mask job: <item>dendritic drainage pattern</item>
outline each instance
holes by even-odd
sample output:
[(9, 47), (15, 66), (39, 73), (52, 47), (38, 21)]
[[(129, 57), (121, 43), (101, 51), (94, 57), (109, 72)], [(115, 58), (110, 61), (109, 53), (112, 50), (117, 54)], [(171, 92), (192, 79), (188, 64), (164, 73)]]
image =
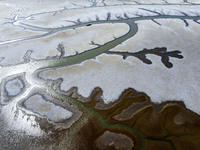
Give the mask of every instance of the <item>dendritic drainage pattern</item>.
[(200, 72), (199, 50), (200, 30), (200, 3), (196, 0), (159, 0), (146, 2), (139, 0), (87, 0), (45, 1), (41, 0), (35, 1), (14, 1), (2, 0), (0, 4), (1, 13), (0, 18), (0, 72), (0, 149), (14, 149), (19, 150), (24, 149), (39, 150), (43, 149), (62, 150), (81, 150), (85, 149), (120, 150), (154, 150), (158, 149), (175, 150), (185, 150), (189, 149), (198, 150), (200, 146), (200, 112), (199, 108)]

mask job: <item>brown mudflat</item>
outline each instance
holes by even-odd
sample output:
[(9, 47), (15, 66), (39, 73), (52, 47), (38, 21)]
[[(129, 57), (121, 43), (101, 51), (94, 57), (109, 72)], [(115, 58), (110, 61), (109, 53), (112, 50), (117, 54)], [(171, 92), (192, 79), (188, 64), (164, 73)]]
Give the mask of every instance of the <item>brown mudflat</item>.
[[(136, 91), (132, 89), (125, 90), (121, 95), (118, 101), (112, 104), (106, 105), (102, 103), (101, 97), (102, 89), (96, 88), (89, 97), (87, 101), (80, 101), (85, 107), (90, 108), (90, 112), (88, 116), (85, 117), (84, 122), (79, 125), (81, 126), (76, 125), (76, 131), (72, 135), (70, 147), (71, 149), (84, 150), (91, 150), (95, 149), (108, 150), (139, 149), (152, 150), (191, 150), (198, 150), (200, 146), (200, 116), (185, 107), (181, 101), (166, 102), (159, 104), (152, 103), (149, 97), (145, 93)], [(77, 100), (82, 98), (77, 96)], [(128, 143), (125, 145), (122, 143)]]

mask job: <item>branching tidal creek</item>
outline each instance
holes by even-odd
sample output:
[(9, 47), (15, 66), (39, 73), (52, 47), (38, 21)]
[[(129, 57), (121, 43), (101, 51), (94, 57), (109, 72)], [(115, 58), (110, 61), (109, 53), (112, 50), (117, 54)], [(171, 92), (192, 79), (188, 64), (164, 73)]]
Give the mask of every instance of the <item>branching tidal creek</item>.
[[(152, 11), (145, 8), (140, 11), (145, 11), (152, 14), (148, 16), (139, 16), (131, 18), (125, 13), (115, 20), (111, 20), (111, 16), (108, 12), (106, 20), (101, 20), (96, 16), (96, 20), (85, 22), (79, 20), (73, 21), (74, 25), (55, 28), (43, 28), (44, 32), (46, 29), (48, 32), (39, 36), (34, 36), (16, 41), (15, 40), (2, 42), (1, 45), (16, 42), (39, 38), (55, 34), (59, 32), (82, 27), (87, 26), (87, 29), (96, 24), (109, 24), (122, 23), (128, 25), (129, 31), (123, 35), (101, 45), (92, 41), (90, 45), (95, 45), (96, 47), (74, 55), (69, 56), (65, 56), (63, 43), (58, 43), (57, 49), (60, 53), (60, 56), (50, 57), (43, 59), (33, 59), (31, 56), (32, 51), (28, 50), (24, 57), (24, 61), (14, 65), (2, 65), (0, 69), (0, 82), (13, 75), (24, 74), (21, 78), (12, 81), (19, 82), (21, 87), (25, 86), (30, 92), (25, 92), (19, 97), (23, 99), (31, 95), (31, 90), (43, 89), (44, 93), (37, 93), (50, 95), (53, 99), (77, 108), (81, 113), (80, 117), (72, 122), (70, 127), (57, 129), (52, 132), (65, 133), (65, 135), (57, 139), (59, 149), (75, 149), (79, 150), (88, 149), (99, 149), (98, 145), (102, 145), (106, 149), (126, 149), (145, 150), (166, 149), (179, 150), (182, 146), (176, 143), (181, 141), (188, 142), (188, 139), (193, 139), (197, 135), (199, 139), (200, 132), (199, 128), (200, 122), (198, 115), (187, 109), (180, 101), (166, 102), (159, 104), (153, 103), (148, 95), (142, 92), (129, 88), (122, 92), (118, 100), (110, 104), (105, 104), (101, 96), (103, 91), (98, 87), (94, 89), (90, 96), (86, 100), (74, 90), (66, 92), (60, 90), (60, 85), (63, 79), (55, 80), (45, 80), (38, 75), (43, 71), (79, 64), (87, 60), (94, 59), (101, 54), (112, 55), (120, 55), (124, 60), (130, 57), (134, 57), (149, 66), (154, 62), (145, 55), (154, 55), (161, 58), (161, 62), (166, 69), (170, 69), (177, 64), (172, 64), (169, 58), (184, 59), (180, 49), (170, 50), (165, 47), (145, 48), (136, 52), (118, 51), (111, 50), (136, 35), (138, 31), (137, 21), (146, 20), (153, 21), (157, 24), (156, 19), (182, 19), (187, 27), (189, 25), (187, 20), (192, 20), (199, 25), (200, 15), (194, 15), (191, 16), (183, 12), (180, 12), (181, 15), (170, 15)], [(177, 114), (184, 114), (186, 119), (191, 118), (191, 122), (186, 121), (180, 124), (175, 122), (179, 119), (174, 119)], [(24, 23), (19, 25), (32, 29), (43, 29), (38, 27)], [(106, 140), (110, 137), (114, 138), (112, 142), (106, 144)], [(126, 112), (132, 112), (128, 109), (134, 110), (132, 114)], [(118, 141), (124, 141), (118, 146)], [(49, 122), (56, 126), (56, 123)], [(189, 127), (195, 129), (191, 131)], [(22, 103), (19, 108), (24, 106)], [(196, 141), (197, 145), (200, 143)], [(25, 80), (23, 83), (21, 80)], [(60, 136), (55, 133), (58, 137)]]

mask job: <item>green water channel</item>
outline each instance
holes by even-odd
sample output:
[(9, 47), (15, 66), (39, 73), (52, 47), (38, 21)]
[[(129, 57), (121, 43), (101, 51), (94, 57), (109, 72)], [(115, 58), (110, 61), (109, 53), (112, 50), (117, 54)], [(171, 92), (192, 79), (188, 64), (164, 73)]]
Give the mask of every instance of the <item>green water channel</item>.
[[(112, 49), (118, 45), (129, 39), (135, 35), (138, 31), (138, 25), (134, 22), (136, 21), (143, 20), (160, 19), (158, 18), (164, 19), (168, 18), (175, 19), (191, 19), (196, 20), (200, 18), (198, 15), (198, 17), (184, 16), (151, 16), (147, 17), (137, 17), (139, 18), (120, 20), (106, 21), (92, 22), (88, 24), (94, 25), (93, 24), (114, 23), (124, 23), (128, 25), (129, 27), (129, 31), (125, 34), (108, 42), (103, 45), (99, 45), (98, 47), (94, 48), (78, 54), (61, 58), (53, 58), (41, 60), (37, 60), (33, 62), (26, 63), (26, 65), (34, 65), (35, 67), (33, 71), (33, 75), (35, 70), (39, 70), (41, 71), (45, 69), (61, 67), (65, 67), (80, 63), (86, 60), (93, 59), (98, 56)], [(145, 145), (145, 141), (146, 137), (141, 132), (134, 128), (128, 125), (120, 123), (110, 124), (106, 122), (106, 118), (103, 118), (98, 112), (93, 109), (86, 106), (82, 103), (75, 99), (60, 94), (53, 90), (52, 87), (48, 87), (48, 91), (52, 96), (53, 97), (57, 99), (61, 99), (71, 103), (76, 106), (81, 110), (83, 111), (85, 116), (84, 118), (89, 118), (89, 117), (91, 113), (97, 117), (99, 121), (102, 125), (103, 126), (109, 129), (117, 128), (121, 128), (121, 129), (129, 132), (132, 133), (138, 137), (141, 143), (141, 145), (140, 150), (144, 149)], [(61, 31), (66, 30), (72, 28), (76, 28), (89, 25), (87, 24), (89, 23), (84, 23), (80, 25), (76, 25), (72, 27), (68, 27), (56, 29), (51, 32), (52, 34)], [(84, 122), (84, 120), (80, 121), (80, 120), (77, 121)], [(17, 64), (20, 65), (22, 64)], [(14, 66), (9, 66), (12, 67)]]
[[(124, 20), (123, 23), (127, 23), (125, 24), (129, 25), (129, 31), (124, 35), (106, 43), (103, 45), (101, 45), (96, 48), (91, 49), (76, 55), (64, 57), (59, 59), (51, 59), (37, 62), (38, 69), (51, 68), (57, 67), (68, 66), (80, 63), (86, 60), (88, 60), (96, 57), (97, 56), (102, 54), (113, 48), (122, 43), (128, 39), (132, 37), (137, 33), (138, 29), (138, 28), (137, 24), (134, 23), (132, 19), (128, 20)], [(105, 23), (121, 23), (123, 22), (113, 21), (109, 21)], [(84, 26), (83, 24), (82, 26)]]

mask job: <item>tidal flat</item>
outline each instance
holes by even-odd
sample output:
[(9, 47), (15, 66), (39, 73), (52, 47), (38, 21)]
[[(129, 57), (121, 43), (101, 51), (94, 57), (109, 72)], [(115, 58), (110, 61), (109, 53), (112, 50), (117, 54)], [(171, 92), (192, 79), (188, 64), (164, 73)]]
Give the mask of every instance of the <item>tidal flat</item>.
[(29, 149), (34, 150), (95, 150), (166, 150), (198, 150), (200, 146), (200, 112), (199, 108), (200, 102), (200, 73), (199, 49), (200, 33), (200, 3), (196, 0), (159, 0), (146, 2), (139, 0), (87, 0), (45, 1), (41, 0), (28, 2), (24, 0), (16, 1), (1, 0), (0, 5), (1, 12), (0, 17), (0, 128), (0, 149), (13, 150)]

